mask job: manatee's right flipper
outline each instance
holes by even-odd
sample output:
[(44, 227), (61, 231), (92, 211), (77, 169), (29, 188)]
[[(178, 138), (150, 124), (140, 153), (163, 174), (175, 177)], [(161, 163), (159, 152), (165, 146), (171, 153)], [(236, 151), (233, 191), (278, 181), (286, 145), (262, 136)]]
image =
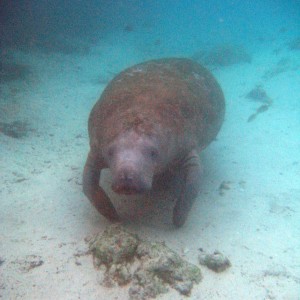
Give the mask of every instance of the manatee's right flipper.
[(101, 170), (105, 167), (102, 161), (98, 161), (100, 160), (90, 152), (87, 159), (84, 169), (83, 176), (83, 192), (88, 198), (98, 211), (98, 212), (111, 221), (118, 221), (120, 220), (115, 208), (103, 189), (99, 186), (100, 174)]
[(180, 195), (175, 205), (173, 212), (173, 224), (178, 227), (181, 227), (185, 222), (187, 218), (189, 212), (198, 194), (199, 190), (202, 171), (200, 165), (199, 158), (198, 154), (196, 150), (192, 150), (183, 160), (181, 165), (179, 169), (179, 184), (178, 191)]

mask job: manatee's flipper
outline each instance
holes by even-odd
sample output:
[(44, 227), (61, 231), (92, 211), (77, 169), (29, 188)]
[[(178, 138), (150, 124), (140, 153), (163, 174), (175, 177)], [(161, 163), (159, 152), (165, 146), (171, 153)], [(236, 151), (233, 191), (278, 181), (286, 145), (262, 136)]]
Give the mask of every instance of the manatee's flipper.
[(188, 154), (182, 162), (182, 164), (179, 168), (179, 197), (175, 205), (173, 212), (173, 224), (178, 227), (182, 226), (186, 220), (193, 203), (197, 196), (199, 191), (200, 185), (201, 176), (202, 172), (200, 167), (199, 158), (197, 151), (193, 150)]
[(90, 152), (87, 159), (84, 169), (83, 176), (83, 192), (88, 198), (98, 211), (98, 212), (111, 221), (119, 221), (119, 217), (112, 203), (109, 198), (106, 194), (104, 190), (99, 186), (100, 175), (101, 171), (104, 167), (103, 161), (99, 161), (99, 159)]

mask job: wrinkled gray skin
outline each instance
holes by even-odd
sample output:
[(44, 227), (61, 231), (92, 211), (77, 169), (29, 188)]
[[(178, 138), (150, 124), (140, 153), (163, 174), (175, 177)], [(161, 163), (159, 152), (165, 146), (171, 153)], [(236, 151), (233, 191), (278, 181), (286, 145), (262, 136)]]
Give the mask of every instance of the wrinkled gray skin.
[(214, 139), (220, 128), (223, 121), (225, 107), (223, 94), (218, 84), (209, 72), (204, 68), (188, 59), (178, 59), (174, 58), (151, 61), (134, 66), (120, 73), (108, 86), (92, 110), (89, 121), (90, 151), (85, 166), (83, 176), (83, 190), (85, 194), (100, 213), (111, 221), (120, 221), (117, 212), (109, 198), (99, 184), (101, 170), (108, 167), (113, 175), (112, 190), (119, 194), (140, 194), (155, 188), (170, 188), (170, 185), (175, 184), (176, 200), (173, 212), (173, 224), (179, 227), (184, 224), (193, 203), (199, 191), (201, 175), (198, 152), (204, 148)]

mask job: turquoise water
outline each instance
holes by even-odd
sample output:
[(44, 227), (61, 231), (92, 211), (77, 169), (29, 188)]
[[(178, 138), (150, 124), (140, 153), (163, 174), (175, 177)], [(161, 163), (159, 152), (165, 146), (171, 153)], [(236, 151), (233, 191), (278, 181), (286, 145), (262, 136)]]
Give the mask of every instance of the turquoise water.
[[(224, 123), (217, 137), (201, 154), (203, 169), (200, 192), (185, 225), (175, 230), (171, 221), (173, 200), (170, 195), (147, 195), (140, 198), (119, 197), (110, 191), (111, 176), (105, 171), (101, 181), (121, 215), (123, 226), (147, 240), (162, 241), (185, 259), (201, 268), (203, 277), (202, 282), (194, 286), (189, 298), (197, 299), (300, 299), (300, 115), (300, 1), (94, 1), (4, 1), (0, 3), (0, 278), (0, 299), (128, 299), (128, 286), (107, 288), (101, 284), (101, 272), (95, 269), (85, 241), (87, 237), (104, 230), (110, 223), (93, 208), (82, 192), (82, 173), (89, 147), (87, 125), (89, 113), (109, 81), (125, 68), (147, 60), (165, 57), (183, 57), (192, 59), (208, 68), (220, 84), (226, 100), (226, 111)], [(198, 264), (199, 253), (213, 253), (216, 249), (230, 259), (231, 267), (220, 274)], [(169, 291), (158, 299), (183, 299), (181, 295), (171, 287)]]

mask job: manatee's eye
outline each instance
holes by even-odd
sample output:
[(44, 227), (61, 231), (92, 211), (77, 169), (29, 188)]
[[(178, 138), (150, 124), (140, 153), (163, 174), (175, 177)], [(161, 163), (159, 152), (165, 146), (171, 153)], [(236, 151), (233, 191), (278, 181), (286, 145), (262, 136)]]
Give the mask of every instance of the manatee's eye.
[(159, 155), (158, 150), (154, 148), (150, 148), (148, 151), (148, 154), (152, 160), (155, 160), (153, 161), (157, 160)]
[(114, 154), (115, 150), (115, 148), (113, 147), (111, 147), (107, 150), (107, 154), (110, 159)]
[(150, 152), (151, 157), (154, 159), (156, 159), (158, 156), (158, 151), (157, 150), (153, 150), (153, 148)]

